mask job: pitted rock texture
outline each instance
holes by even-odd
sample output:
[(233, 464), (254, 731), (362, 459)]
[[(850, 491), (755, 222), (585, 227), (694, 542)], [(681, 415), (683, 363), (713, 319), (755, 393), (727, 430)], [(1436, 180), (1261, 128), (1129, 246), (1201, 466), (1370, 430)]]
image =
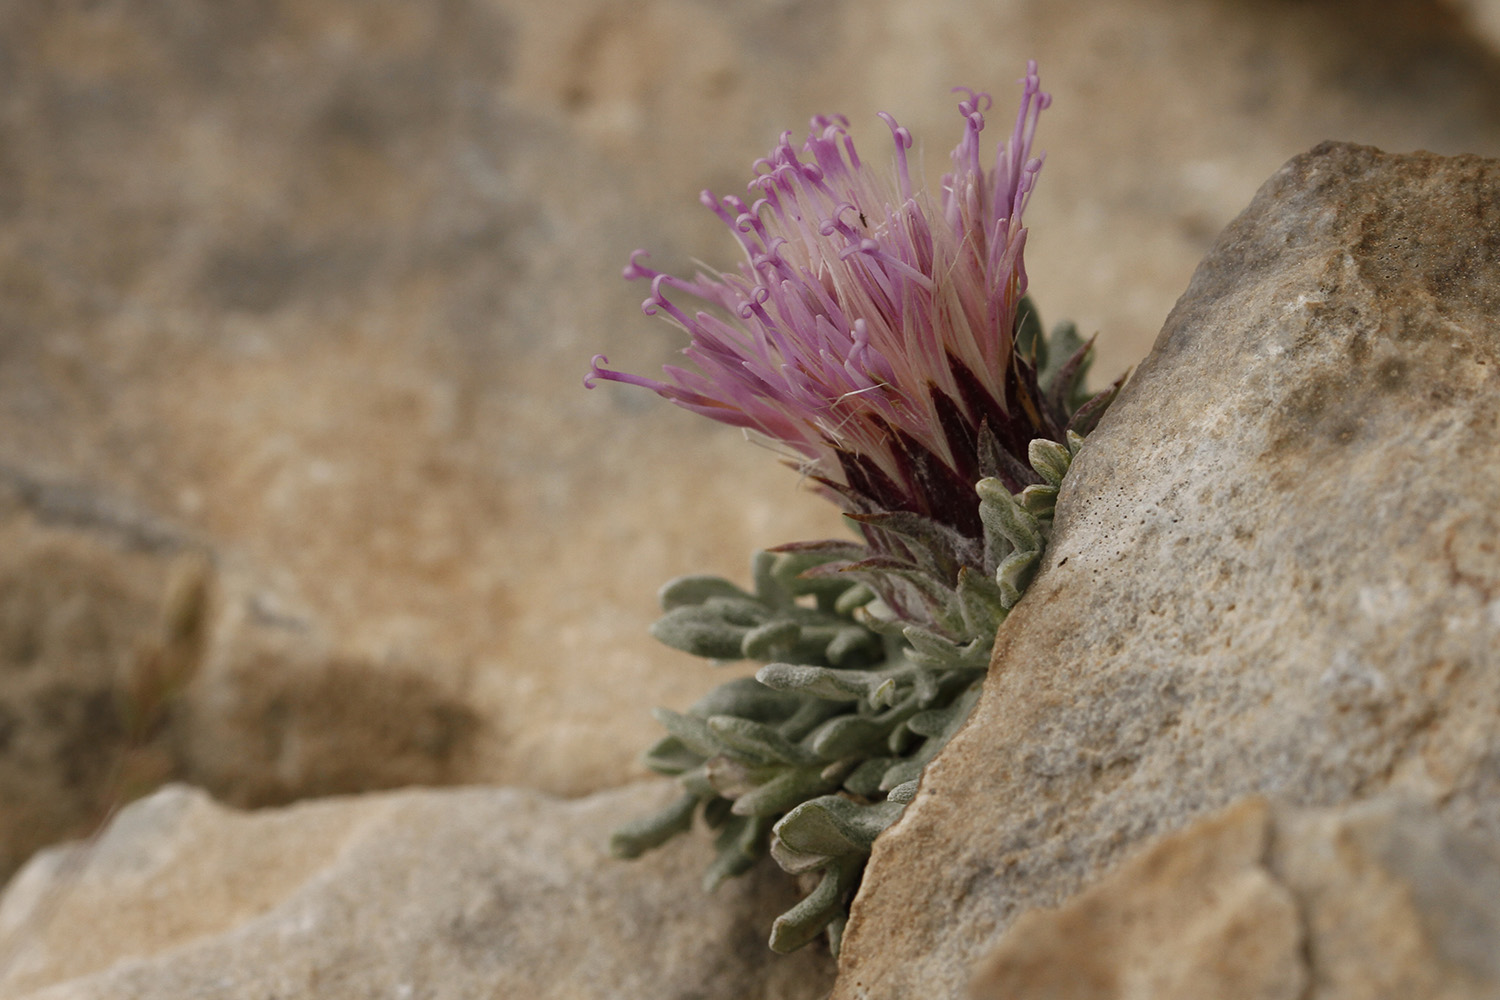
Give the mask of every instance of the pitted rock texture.
[(1337, 1000), (1420, 997), (1448, 1000), (1485, 1000), (1500, 994), (1500, 965), (1492, 944), (1500, 930), (1500, 852), (1495, 841), (1456, 829), (1422, 801), (1383, 799), (1323, 810), (1274, 809), (1259, 798), (1242, 801), (1152, 845), (1100, 882), (1056, 909), (1023, 913), (981, 964), (970, 989), (971, 1000)]
[(913, 806), (877, 843), (846, 935), (836, 999), (959, 996), (971, 962), (1025, 909), (1059, 903), (1106, 872), (1136, 846), (1246, 794), (1263, 793), (1290, 804), (1333, 806), (1408, 786), (1438, 801), (1451, 823), (1500, 834), (1500, 329), (1500, 162), (1471, 157), (1395, 156), (1364, 147), (1328, 143), (1286, 164), (1221, 236), (1167, 321), (1153, 351), (1080, 454), (1061, 493), (1054, 540), (1038, 578), (1001, 631), (982, 699), (968, 725), (929, 768)]
[(673, 785), (660, 782), (630, 786), (570, 802), (523, 790), (469, 789), (392, 792), (244, 813), (218, 806), (202, 793), (174, 784), (124, 810), (95, 844), (54, 848), (35, 857), (0, 898), (0, 994), (20, 1000), (109, 1000), (273, 996), (286, 1000), (366, 1000), (371, 997), (483, 998), (534, 997), (555, 1000), (733, 997), (751, 1000), (811, 1000), (829, 989), (833, 963), (815, 950), (773, 962), (764, 945), (769, 921), (796, 898), (785, 879), (770, 871), (726, 885), (712, 898), (699, 889), (700, 873), (711, 853), (703, 838), (684, 838), (634, 864), (612, 859), (603, 846), (610, 828), (676, 795)]

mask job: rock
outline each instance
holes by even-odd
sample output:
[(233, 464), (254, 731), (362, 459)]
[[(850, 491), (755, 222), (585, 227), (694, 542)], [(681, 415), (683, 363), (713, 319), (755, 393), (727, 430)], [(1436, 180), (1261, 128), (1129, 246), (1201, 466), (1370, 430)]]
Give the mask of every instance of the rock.
[(6, 540), (0, 560), (0, 874), (8, 875), (38, 847), (88, 833), (117, 805), (169, 779), (191, 779), (244, 806), (405, 783), (442, 783), (466, 765), (482, 725), (451, 680), (340, 657), (309, 623), (267, 608), (268, 591), (197, 540), (144, 513), (87, 489), (39, 482), (13, 469), (0, 469), (0, 531)]
[[(157, 707), (139, 684), (164, 650), (173, 583), (196, 565), (174, 539), (142, 529), (126, 545), (127, 521), (116, 517), (113, 541), (106, 532), (82, 533), (60, 522), (68, 514), (74, 522), (91, 514), (68, 493), (39, 496), (35, 485), (7, 469), (0, 469), (0, 877), (7, 876), (37, 849), (55, 841), (87, 834), (107, 813), (112, 802), (136, 781), (157, 782), (168, 754), (147, 718)], [(55, 517), (39, 521), (27, 505), (45, 505)], [(134, 704), (142, 711), (131, 717), (127, 690), (143, 694)], [(94, 510), (95, 521), (108, 520)]]
[(1029, 1000), (1196, 1000), (1205, 996), (1249, 1000), (1341, 1000), (1362, 997), (1487, 998), (1500, 994), (1500, 966), (1491, 947), (1500, 928), (1500, 855), (1494, 842), (1455, 828), (1433, 813), (1427, 803), (1380, 800), (1323, 810), (1271, 809), (1263, 799), (1249, 799), (1163, 838), (1057, 910), (1030, 911), (1020, 916), (982, 963), (969, 990), (973, 1000), (1025, 997)]
[(1468, 28), (1480, 41), (1494, 52), (1500, 52), (1500, 3), (1495, 0), (1449, 0), (1449, 5), (1459, 13)]
[(1245, 795), (1261, 793), (1291, 805), (1332, 807), (1403, 788), (1441, 803), (1445, 822), (1500, 836), (1500, 544), (1500, 162), (1470, 157), (1394, 156), (1356, 145), (1326, 144), (1286, 164), (1220, 238), (1168, 319), (1155, 348), (1080, 454), (1060, 495), (1054, 540), (1037, 579), (1000, 633), (983, 696), (969, 724), (930, 766), (912, 807), (877, 843), (846, 933), (836, 998), (958, 996), (971, 964), (1023, 910), (1056, 905), (1101, 877), (1137, 846)]
[[(1371, 4), (1354, 23), (1333, 7), (1100, 0), (775, 3), (575, 0), (408, 5), (306, 0), (290, 10), (252, 0), (217, 3), (213, 18), (185, 0), (126, 0), (100, 5), (7, 4), (0, 11), (6, 101), (0, 107), (0, 463), (31, 485), (26, 517), (44, 522), (35, 540), (98, 554), (81, 572), (112, 581), (120, 563), (150, 631), (172, 558), (162, 540), (207, 555), (215, 602), (197, 678), (165, 721), (171, 773), (244, 805), (408, 783), (501, 782), (578, 795), (640, 776), (633, 756), (656, 736), (652, 705), (684, 706), (721, 679), (647, 637), (654, 589), (680, 572), (743, 574), (753, 548), (837, 531), (834, 514), (735, 434), (628, 391), (583, 393), (578, 381), (596, 350), (637, 371), (668, 361), (681, 342), (636, 311), (643, 293), (616, 278), (630, 250), (647, 245), (662, 266), (729, 265), (734, 245), (695, 197), (702, 186), (733, 191), (780, 133), (818, 112), (847, 112), (866, 150), (887, 141), (875, 111), (890, 109), (920, 138), (928, 178), (937, 179), (959, 123), (947, 88), (963, 82), (1004, 95), (1032, 56), (1057, 100), (1041, 128), (1050, 157), (1033, 205), (1028, 265), (1043, 311), (1100, 331), (1105, 370), (1134, 363), (1213, 235), (1279, 161), (1332, 131), (1390, 144), (1499, 152), (1490, 75), (1421, 4)], [(136, 640), (100, 602), (101, 661), (130, 661)], [(89, 740), (125, 752), (102, 713)], [(60, 594), (30, 568), (31, 586)]]
[(122, 811), (96, 843), (49, 849), (22, 870), (0, 901), (0, 993), (30, 1000), (202, 997), (367, 998), (372, 996), (605, 998), (642, 997), (810, 998), (826, 994), (833, 970), (826, 952), (774, 960), (765, 950), (767, 926), (794, 897), (784, 878), (771, 871), (726, 885), (711, 898), (697, 884), (710, 851), (702, 838), (684, 838), (636, 863), (613, 860), (603, 846), (610, 828), (676, 794), (668, 782), (631, 785), (572, 802), (516, 789), (427, 790), (339, 798), (250, 813), (223, 808), (198, 791), (173, 784)]

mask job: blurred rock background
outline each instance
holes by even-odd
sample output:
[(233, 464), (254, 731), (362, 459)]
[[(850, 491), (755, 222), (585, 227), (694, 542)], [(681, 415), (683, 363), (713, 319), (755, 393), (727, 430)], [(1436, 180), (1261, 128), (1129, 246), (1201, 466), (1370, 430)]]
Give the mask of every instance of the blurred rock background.
[(274, 0), (8, 0), (0, 8), (0, 868), (8, 873), (39, 845), (88, 831), (115, 801), (175, 777), (240, 806), (407, 784), (498, 783), (575, 796), (639, 777), (635, 755), (655, 734), (651, 705), (683, 705), (723, 678), (647, 637), (658, 584), (685, 571), (741, 575), (755, 547), (839, 532), (835, 516), (762, 450), (639, 391), (579, 387), (592, 353), (634, 372), (655, 369), (681, 345), (672, 329), (637, 312), (644, 291), (617, 278), (636, 246), (666, 269), (732, 265), (734, 244), (695, 199), (700, 188), (740, 191), (751, 161), (818, 111), (847, 113), (867, 160), (886, 155), (885, 109), (916, 134), (928, 178), (936, 182), (959, 127), (949, 87), (961, 83), (994, 92), (993, 135), (1003, 135), (1025, 59), (1036, 58), (1055, 101), (1039, 136), (1050, 156), (1029, 215), (1031, 288), (1044, 314), (1100, 334), (1100, 374), (1116, 374), (1140, 359), (1209, 243), (1279, 164), (1328, 137), (1391, 149), (1500, 155), (1500, 7), (1495, 2), (1144, 0), (774, 0), (605, 2)]

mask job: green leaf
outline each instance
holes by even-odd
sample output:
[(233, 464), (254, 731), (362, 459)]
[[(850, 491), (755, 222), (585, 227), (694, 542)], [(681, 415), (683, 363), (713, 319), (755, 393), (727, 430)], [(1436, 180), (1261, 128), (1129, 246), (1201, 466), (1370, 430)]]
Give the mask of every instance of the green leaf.
[(856, 583), (843, 593), (835, 602), (834, 609), (840, 615), (850, 615), (857, 609), (868, 604), (876, 599), (876, 593), (863, 583)]
[(778, 816), (805, 800), (833, 790), (841, 782), (823, 776), (821, 766), (791, 768), (757, 788), (736, 799), (732, 810), (737, 816)]
[(984, 669), (988, 666), (993, 639), (993, 635), (977, 637), (967, 643), (960, 645), (919, 625), (908, 625), (904, 633), (912, 647), (909, 657), (918, 664), (936, 669)]
[(899, 720), (887, 721), (874, 717), (849, 714), (833, 718), (824, 723), (810, 738), (809, 743), (814, 753), (824, 760), (837, 760), (882, 744), (890, 730)]
[(794, 658), (786, 655), (796, 647), (802, 635), (802, 626), (794, 620), (778, 619), (752, 629), (744, 634), (740, 644), (740, 650), (745, 658), (761, 660), (767, 660), (781, 657)]
[(740, 677), (722, 684), (712, 690), (690, 708), (690, 714), (705, 719), (714, 715), (732, 715), (760, 722), (777, 723), (791, 718), (802, 709), (807, 700), (794, 692), (772, 690), (751, 677)]
[(985, 527), (1001, 535), (1013, 545), (1016, 550), (1023, 552), (1040, 551), (1045, 540), (1036, 518), (1023, 508), (1016, 499), (998, 480), (986, 479), (979, 482), (975, 487), (981, 498), (980, 515)]
[(1040, 559), (1040, 551), (1014, 552), (1003, 560), (997, 570), (996, 579), (1002, 594), (1002, 602), (1008, 610), (1016, 605), (1029, 584)]
[(1039, 386), (1043, 391), (1048, 408), (1054, 412), (1066, 415), (1074, 412), (1087, 397), (1083, 385), (1092, 362), (1094, 338), (1084, 341), (1078, 334), (1075, 324), (1065, 322), (1057, 324), (1054, 328), (1049, 346), (1049, 364), (1039, 374)]
[(658, 598), (663, 610), (670, 611), (679, 607), (700, 605), (713, 596), (753, 600), (752, 596), (732, 583), (720, 577), (703, 574), (682, 576), (672, 579), (659, 589)]
[(729, 620), (710, 604), (677, 606), (650, 626), (652, 636), (667, 646), (695, 655), (718, 660), (737, 660), (743, 658), (742, 641), (748, 629), (744, 623)]
[(703, 881), (705, 891), (712, 893), (726, 880), (743, 874), (768, 852), (772, 822), (759, 817), (736, 817), (729, 820), (716, 838), (717, 856), (706, 872)]
[(872, 696), (886, 681), (885, 675), (870, 671), (837, 669), (814, 666), (773, 663), (762, 667), (755, 676), (760, 683), (772, 689), (794, 691), (815, 697), (839, 701), (854, 701)]
[(785, 953), (796, 950), (812, 940), (828, 925), (842, 914), (846, 894), (855, 884), (863, 867), (863, 859), (843, 859), (829, 864), (818, 886), (804, 899), (777, 919), (773, 924), (769, 946), (777, 952)]
[(685, 747), (689, 750), (705, 758), (712, 757), (723, 750), (703, 719), (675, 712), (659, 707), (652, 710), (653, 718)]
[(675, 776), (703, 764), (704, 756), (691, 750), (676, 737), (670, 735), (658, 740), (643, 756), (643, 762), (649, 768), (657, 773), (669, 776)]
[(694, 811), (700, 800), (699, 796), (688, 792), (661, 811), (629, 822), (615, 831), (610, 840), (610, 850), (615, 857), (626, 859), (636, 858), (646, 851), (661, 845), (674, 836), (691, 828)]
[(1095, 428), (1105, 412), (1117, 396), (1127, 376), (1123, 375), (1103, 391), (1094, 396), (1077, 409), (1068, 423), (1067, 430), (1085, 436)]
[(752, 562), (752, 574), (756, 596), (762, 603), (771, 607), (789, 607), (794, 605), (794, 595), (784, 587), (775, 574), (774, 569), (778, 556), (768, 551), (755, 552)]
[(1046, 439), (1036, 439), (1031, 441), (1028, 447), (1028, 459), (1033, 468), (1041, 475), (1048, 484), (1054, 487), (1060, 486), (1071, 462), (1071, 455), (1065, 445)]
[(1059, 490), (1056, 486), (1034, 484), (1024, 488), (1019, 496), (1021, 506), (1038, 519), (1051, 518), (1054, 512)]
[(869, 798), (878, 794), (884, 774), (897, 762), (898, 758), (881, 756), (867, 759), (854, 769), (845, 779), (843, 787), (853, 794)]
[(820, 758), (814, 753), (791, 742), (775, 729), (769, 726), (749, 720), (727, 715), (718, 715), (707, 719), (707, 727), (721, 744), (735, 751), (788, 764), (809, 764), (819, 762)]
[(1032, 359), (1037, 369), (1045, 368), (1048, 355), (1048, 346), (1039, 314), (1029, 296), (1023, 296), (1017, 306), (1014, 334), (1014, 354), (1023, 359)]
[(939, 709), (931, 709), (917, 713), (908, 720), (907, 725), (915, 733), (924, 737), (941, 737), (956, 719), (960, 719), (967, 713), (961, 704), (955, 704)]
[(915, 797), (919, 784), (919, 780), (912, 780), (901, 784), (891, 789), (887, 797), (887, 801), (905, 804), (909, 804)]
[(927, 761), (915, 757), (911, 757), (901, 761), (887, 770), (880, 783), (880, 789), (890, 791), (905, 784), (918, 780)]
[[(993, 646), (993, 637), (1008, 613), (1003, 604), (1001, 591), (997, 583), (985, 574), (974, 571), (966, 566), (959, 571), (956, 593), (967, 634), (984, 640), (988, 645)], [(988, 651), (985, 657), (988, 664)]]
[[(851, 624), (837, 629), (833, 637), (823, 649), (828, 661), (836, 667), (865, 662), (872, 662), (878, 658), (883, 651), (883, 643), (876, 633), (859, 625)], [(868, 589), (861, 586), (861, 590), (868, 593)]]
[(720, 796), (713, 796), (705, 801), (702, 812), (702, 816), (705, 824), (710, 830), (718, 830), (734, 818), (731, 811), (732, 801)]
[(867, 855), (876, 837), (897, 819), (905, 804), (888, 800), (868, 805), (862, 805), (840, 795), (826, 795), (801, 803), (775, 824), (772, 851), (773, 857), (779, 849), (805, 855), (821, 855), (835, 857), (852, 854)]

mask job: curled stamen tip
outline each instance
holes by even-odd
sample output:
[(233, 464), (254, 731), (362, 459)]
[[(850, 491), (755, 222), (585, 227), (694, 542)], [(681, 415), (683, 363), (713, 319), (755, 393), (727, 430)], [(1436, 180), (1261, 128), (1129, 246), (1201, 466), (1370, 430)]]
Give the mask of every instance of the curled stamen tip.
[(637, 249), (631, 252), (628, 264), (622, 270), (622, 277), (628, 280), (636, 280), (642, 278), (651, 277), (657, 274), (655, 270), (641, 264), (642, 260), (649, 257), (649, 252), (643, 249)]
[(755, 217), (748, 212), (744, 212), (736, 217), (736, 228), (741, 232), (750, 232), (754, 229)]
[(898, 124), (893, 116), (887, 112), (882, 111), (877, 113), (880, 118), (885, 121), (891, 131), (893, 136), (904, 149), (910, 149), (914, 143), (909, 131)]
[(602, 354), (595, 354), (591, 360), (589, 373), (583, 378), (583, 384), (586, 389), (595, 389), (597, 379), (603, 377), (602, 365), (609, 364), (606, 356)]
[(752, 290), (749, 297), (741, 303), (737, 311), (742, 319), (750, 319), (757, 311), (770, 297), (770, 290), (762, 285), (757, 285)]
[(662, 285), (671, 279), (671, 276), (665, 273), (657, 273), (651, 280), (651, 296), (642, 303), (642, 312), (648, 316), (655, 316), (662, 307), (669, 306), (661, 290)]
[(712, 209), (718, 207), (719, 203), (719, 199), (708, 189), (703, 189), (699, 195), (699, 202), (705, 206)]

